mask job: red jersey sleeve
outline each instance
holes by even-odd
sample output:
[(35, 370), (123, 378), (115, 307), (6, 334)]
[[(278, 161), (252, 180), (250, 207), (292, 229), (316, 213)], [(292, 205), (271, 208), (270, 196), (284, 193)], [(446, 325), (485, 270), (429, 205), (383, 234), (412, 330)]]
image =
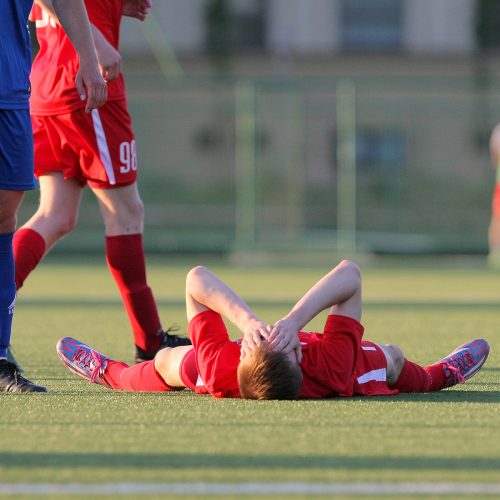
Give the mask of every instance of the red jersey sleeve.
[(300, 395), (302, 397), (352, 396), (358, 356), (360, 349), (364, 328), (359, 322), (352, 318), (339, 315), (329, 315), (326, 322), (323, 335), (312, 334), (310, 340), (304, 348), (304, 355), (301, 365), (304, 375), (304, 380)]
[(206, 390), (215, 397), (240, 397), (237, 379), (237, 370), (240, 358), (240, 347), (237, 343), (230, 340), (228, 332), (221, 315), (211, 310), (207, 310), (198, 314), (190, 321), (188, 331), (196, 353), (196, 361), (198, 372)]

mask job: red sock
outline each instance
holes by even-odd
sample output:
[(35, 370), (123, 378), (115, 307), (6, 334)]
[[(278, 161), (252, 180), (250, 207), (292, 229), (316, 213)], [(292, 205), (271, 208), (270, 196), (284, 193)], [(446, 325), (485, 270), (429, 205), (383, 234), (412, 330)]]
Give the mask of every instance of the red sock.
[(13, 240), (13, 245), (15, 264), (15, 275), (16, 289), (20, 289), (28, 275), (38, 264), (45, 254), (46, 246), (44, 239), (37, 231), (29, 228), (21, 228), (15, 232)]
[(145, 260), (141, 234), (106, 237), (106, 256), (108, 265), (118, 287), (133, 330), (135, 344), (147, 352), (156, 352), (161, 344), (161, 336), (162, 328), (156, 304), (151, 290), (147, 284)]
[(431, 375), (424, 368), (417, 364), (405, 359), (402, 371), (394, 387), (403, 393), (417, 393), (428, 392), (431, 390), (432, 380)]
[(122, 389), (121, 380), (121, 375), (125, 369), (130, 368), (126, 363), (112, 360), (109, 360), (105, 371), (103, 377), (108, 384), (114, 389), (118, 390)]
[(436, 363), (436, 364), (424, 367), (424, 369), (429, 375), (431, 379), (431, 383), (429, 391), (436, 391), (440, 390), (444, 387), (446, 380), (444, 369), (442, 363)]
[(104, 376), (105, 380), (115, 389), (119, 389), (128, 391), (159, 392), (172, 391), (173, 389), (167, 384), (156, 370), (154, 366), (154, 360), (144, 362), (129, 366), (124, 363), (115, 361), (109, 361)]

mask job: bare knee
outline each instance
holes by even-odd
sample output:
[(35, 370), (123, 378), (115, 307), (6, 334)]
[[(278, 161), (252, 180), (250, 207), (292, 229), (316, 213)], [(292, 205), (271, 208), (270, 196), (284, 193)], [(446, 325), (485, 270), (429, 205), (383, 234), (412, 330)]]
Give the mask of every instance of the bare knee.
[(387, 361), (387, 380), (390, 385), (396, 383), (401, 373), (404, 363), (405, 359), (401, 349), (397, 346), (390, 344), (384, 344), (380, 346), (386, 355)]
[(181, 374), (181, 366), (184, 356), (194, 347), (190, 346), (182, 346), (174, 348), (165, 348), (157, 353), (154, 359), (154, 365), (156, 370), (166, 383), (168, 385), (172, 388), (181, 389), (185, 387)]
[(15, 215), (12, 215), (0, 218), (0, 233), (10, 233), (15, 231), (17, 224), (17, 216)]
[(144, 203), (143, 203), (141, 198), (137, 198), (134, 202), (131, 207), (131, 213), (134, 217), (135, 219), (140, 220), (142, 221), (144, 217)]
[(0, 190), (0, 233), (9, 233), (15, 230), (17, 223), (17, 212), (23, 196), (23, 192), (14, 191)]
[(136, 196), (137, 197), (132, 197), (124, 202), (121, 199), (120, 202), (115, 205), (113, 212), (117, 218), (130, 221), (137, 225), (142, 223), (144, 218), (144, 205), (140, 197)]
[(404, 364), (404, 356), (400, 348), (397, 346), (390, 344), (389, 345), (391, 349), (391, 353), (395, 367), (399, 374)]
[(159, 351), (156, 355), (154, 359), (154, 365), (157, 372), (165, 379), (169, 366), (170, 351), (173, 349), (168, 347)]
[(144, 204), (139, 197), (129, 200), (125, 203), (120, 202), (118, 203), (113, 202), (108, 206), (101, 204), (101, 209), (106, 230), (108, 235), (129, 234), (133, 234), (142, 233), (143, 229), (144, 215)]
[(53, 222), (53, 228), (56, 235), (60, 238), (68, 234), (74, 230), (77, 224), (77, 218), (75, 215), (67, 214), (58, 214), (56, 215), (51, 215), (50, 217)]

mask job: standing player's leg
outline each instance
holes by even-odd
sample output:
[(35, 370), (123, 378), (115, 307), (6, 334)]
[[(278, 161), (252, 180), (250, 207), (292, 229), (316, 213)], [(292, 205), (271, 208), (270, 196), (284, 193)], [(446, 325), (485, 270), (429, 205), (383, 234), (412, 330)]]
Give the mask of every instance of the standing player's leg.
[(40, 200), (38, 208), (34, 215), (14, 234), (14, 251), (16, 271), (16, 285), (17, 289), (21, 288), (26, 278), (58, 240), (73, 230), (76, 225), (82, 194), (82, 187), (79, 182), (74, 179), (64, 179), (62, 172), (50, 172), (40, 177)]
[(13, 314), (14, 312), (16, 291), (14, 279), (14, 263), (12, 242), (16, 221), (16, 215), (23, 196), (23, 191), (12, 191), (0, 189), (0, 360), (7, 360), (7, 349), (10, 343)]
[(144, 208), (136, 184), (138, 167), (135, 142), (131, 120), (125, 100), (108, 102), (102, 109), (93, 111), (91, 115), (82, 116), (80, 121), (89, 120), (87, 137), (93, 136), (92, 147), (92, 161), (82, 165), (82, 173), (98, 199), (105, 226), (106, 242), (106, 256), (109, 268), (118, 287), (133, 330), (135, 345), (135, 360), (138, 362), (152, 359), (161, 347), (172, 347), (188, 344), (190, 339), (182, 339), (178, 336), (165, 334), (162, 328), (153, 294), (147, 282), (145, 259), (142, 238), (144, 219)]
[(135, 358), (137, 362), (152, 359), (161, 347), (172, 347), (189, 344), (189, 339), (168, 334), (163, 331), (155, 299), (152, 291), (147, 282), (146, 265), (142, 237), (144, 208), (138, 192), (137, 183), (113, 189), (92, 189), (99, 202), (105, 226), (106, 238), (106, 255), (107, 263), (120, 292), (133, 331), (136, 350)]
[(17, 212), (23, 196), (24, 191), (35, 187), (33, 175), (33, 148), (31, 124), (28, 110), (0, 110), (0, 137), (5, 140), (0, 141), (0, 391), (9, 392), (45, 392), (46, 388), (33, 384), (22, 377), (16, 365), (7, 360), (7, 350), (10, 343), (12, 332), (12, 322), (14, 313), (16, 292), (13, 250), (13, 235), (17, 221)]

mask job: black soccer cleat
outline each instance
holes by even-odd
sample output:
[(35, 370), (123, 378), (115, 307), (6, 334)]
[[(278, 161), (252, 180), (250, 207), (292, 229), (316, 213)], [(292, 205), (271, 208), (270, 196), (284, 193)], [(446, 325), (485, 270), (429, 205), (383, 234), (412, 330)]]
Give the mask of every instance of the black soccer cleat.
[(24, 371), (24, 370), (14, 355), (14, 350), (12, 346), (13, 345), (9, 345), (7, 349), (7, 361), (8, 361), (16, 366), (17, 370), (21, 373), (25, 372)]
[(180, 336), (173, 334), (167, 332), (172, 330), (170, 329), (163, 334), (163, 339), (161, 344), (157, 351), (153, 352), (147, 352), (135, 345), (135, 351), (134, 355), (135, 363), (139, 363), (150, 360), (154, 358), (157, 352), (164, 348), (168, 347), (173, 348), (181, 346), (187, 346), (192, 344), (189, 338)]
[(33, 392), (47, 392), (47, 388), (33, 383), (22, 376), (15, 364), (12, 363), (4, 359), (0, 360), (0, 392), (26, 393)]

